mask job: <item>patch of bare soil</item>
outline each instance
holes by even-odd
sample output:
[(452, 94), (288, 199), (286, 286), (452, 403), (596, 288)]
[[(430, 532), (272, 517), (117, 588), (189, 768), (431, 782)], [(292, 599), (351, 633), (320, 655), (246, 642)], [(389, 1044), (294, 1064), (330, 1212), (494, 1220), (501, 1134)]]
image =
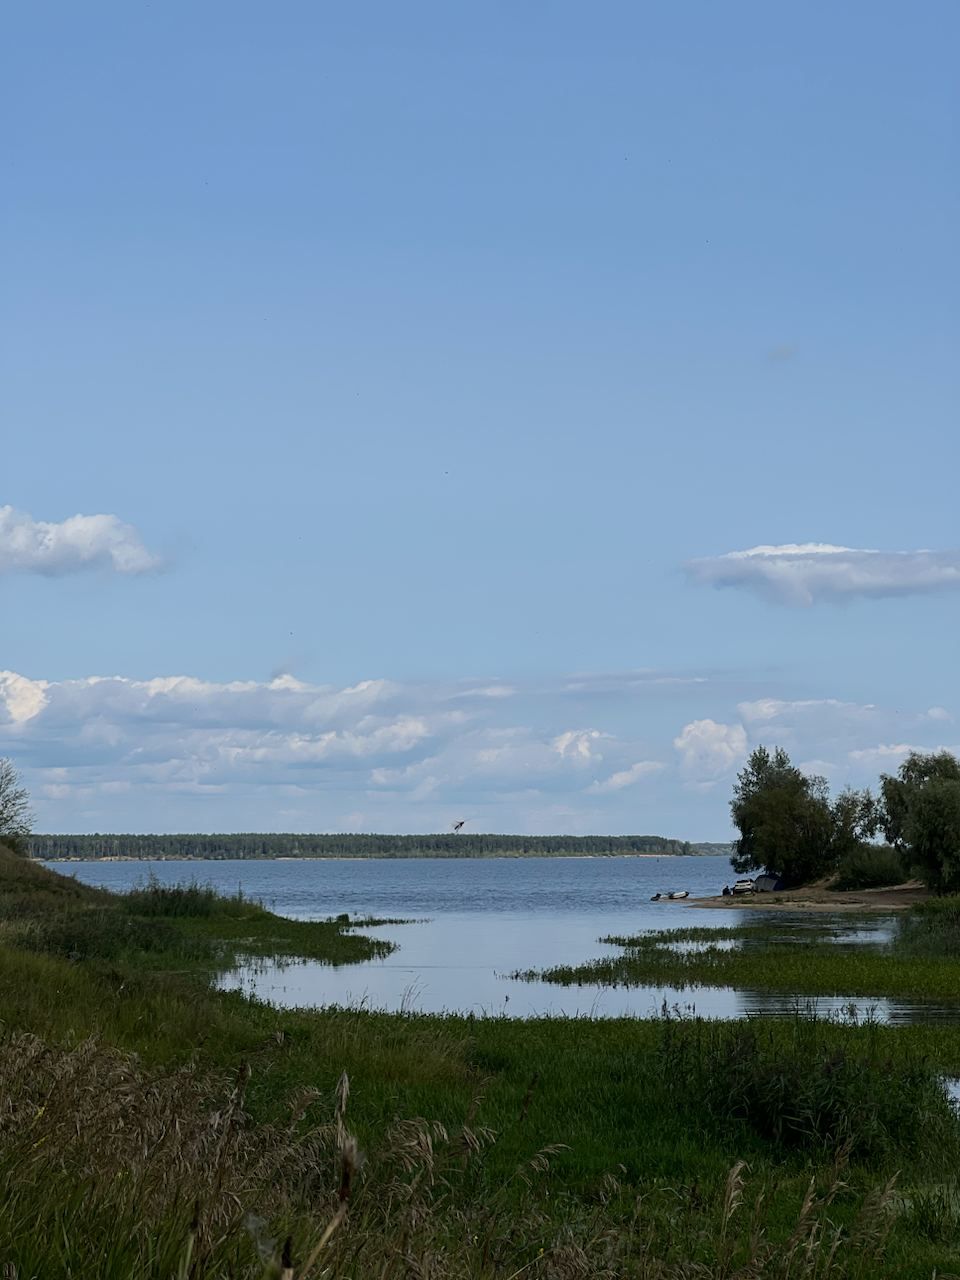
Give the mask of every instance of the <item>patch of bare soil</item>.
[(707, 898), (689, 899), (684, 905), (703, 908), (737, 909), (800, 910), (815, 912), (834, 912), (838, 911), (887, 913), (905, 910), (931, 896), (929, 891), (918, 881), (910, 881), (899, 885), (882, 888), (847, 891), (832, 890), (823, 882), (795, 889), (746, 895), (737, 897), (719, 895)]

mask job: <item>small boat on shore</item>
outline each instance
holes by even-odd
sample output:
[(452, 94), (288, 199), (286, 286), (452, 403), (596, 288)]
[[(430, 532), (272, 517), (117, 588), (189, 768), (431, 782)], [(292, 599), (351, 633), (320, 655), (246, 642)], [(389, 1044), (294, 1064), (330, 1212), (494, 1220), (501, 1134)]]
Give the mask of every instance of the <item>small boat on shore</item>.
[(685, 899), (689, 897), (689, 891), (683, 890), (672, 892), (667, 896), (671, 900)]

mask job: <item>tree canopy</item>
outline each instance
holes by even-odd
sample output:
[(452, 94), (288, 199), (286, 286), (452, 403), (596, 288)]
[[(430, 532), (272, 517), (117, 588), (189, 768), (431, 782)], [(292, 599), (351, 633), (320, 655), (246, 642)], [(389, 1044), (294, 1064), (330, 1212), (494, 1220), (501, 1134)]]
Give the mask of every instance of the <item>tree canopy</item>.
[(20, 775), (9, 758), (0, 758), (0, 842), (17, 852), (25, 852), (33, 820), (28, 791), (21, 783)]
[(960, 892), (960, 761), (948, 751), (932, 753), (911, 752), (901, 764), (896, 775), (882, 775), (883, 823), (886, 837), (901, 853), (908, 865), (936, 892)]
[(730, 863), (739, 874), (761, 869), (780, 876), (790, 885), (805, 884), (835, 870), (841, 858), (858, 848), (877, 828), (876, 804), (869, 792), (845, 791), (832, 801), (825, 778), (805, 775), (791, 761), (786, 751), (778, 747), (772, 754), (763, 746), (755, 748), (738, 777), (730, 807), (733, 822), (740, 832)]

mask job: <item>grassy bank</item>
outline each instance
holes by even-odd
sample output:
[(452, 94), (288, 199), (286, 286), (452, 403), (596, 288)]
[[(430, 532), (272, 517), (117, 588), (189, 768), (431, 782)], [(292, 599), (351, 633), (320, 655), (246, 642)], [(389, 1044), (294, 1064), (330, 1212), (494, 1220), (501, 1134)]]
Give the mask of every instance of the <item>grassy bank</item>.
[(516, 976), (564, 984), (645, 985), (685, 987), (716, 986), (788, 992), (800, 995), (887, 996), (956, 1004), (960, 1014), (960, 900), (944, 899), (920, 903), (899, 921), (891, 942), (881, 945), (836, 942), (832, 925), (807, 921), (799, 937), (789, 923), (770, 916), (756, 923), (721, 929), (687, 928), (633, 936), (610, 936), (598, 940), (619, 950), (585, 964), (521, 973)]
[(496, 1020), (277, 1010), (210, 986), (226, 957), (259, 946), (344, 962), (342, 947), (365, 943), (337, 923), (290, 925), (244, 901), (204, 898), (202, 891), (116, 898), (0, 856), (0, 1198), (0, 1256), (16, 1276), (241, 1277), (302, 1276), (543, 1277), (922, 1276), (960, 1270), (953, 1171), (959, 1152), (956, 1120), (937, 1082), (938, 1071), (960, 1069), (960, 1034), (791, 1022), (752, 1026), (670, 1021)]

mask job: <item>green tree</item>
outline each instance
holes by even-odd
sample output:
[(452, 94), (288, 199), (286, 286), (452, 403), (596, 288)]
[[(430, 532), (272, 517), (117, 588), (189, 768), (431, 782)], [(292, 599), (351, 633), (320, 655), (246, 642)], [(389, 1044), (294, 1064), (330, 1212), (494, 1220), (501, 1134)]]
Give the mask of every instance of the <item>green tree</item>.
[(883, 821), (886, 838), (900, 851), (906, 863), (937, 893), (960, 891), (960, 761), (948, 751), (932, 753), (911, 752), (902, 763), (896, 776), (882, 775)]
[(0, 758), (0, 842), (17, 852), (25, 853), (33, 819), (27, 789), (21, 784), (20, 775), (9, 758)]
[(875, 802), (868, 792), (845, 791), (832, 802), (825, 778), (803, 775), (782, 748), (776, 748), (772, 754), (763, 746), (754, 750), (738, 777), (731, 803), (732, 820), (740, 833), (731, 862), (734, 870), (741, 874), (762, 868), (783, 878), (789, 884), (798, 886), (834, 871), (841, 857), (857, 848), (876, 830), (877, 814)]
[(907, 831), (911, 801), (931, 780), (960, 781), (960, 761), (947, 750), (933, 753), (910, 752), (900, 766), (896, 776), (881, 774), (881, 790), (883, 809), (883, 823), (886, 839), (900, 851), (906, 854), (908, 847)]

